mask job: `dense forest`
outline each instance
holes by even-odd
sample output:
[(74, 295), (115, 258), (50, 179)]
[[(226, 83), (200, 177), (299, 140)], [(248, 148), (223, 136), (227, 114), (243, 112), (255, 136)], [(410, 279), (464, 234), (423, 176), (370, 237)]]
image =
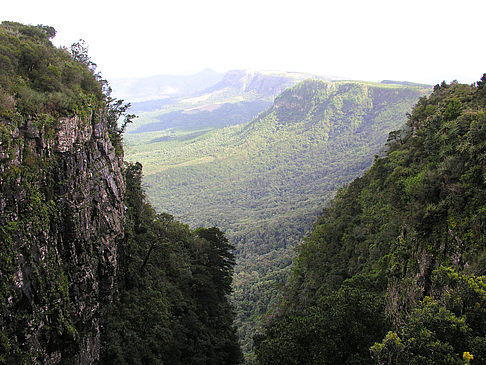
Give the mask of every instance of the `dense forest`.
[[(181, 216), (192, 226), (217, 226), (224, 230), (229, 240), (236, 248), (237, 264), (235, 268), (233, 300), (236, 310), (238, 331), (245, 353), (251, 353), (255, 324), (275, 299), (278, 285), (285, 283), (294, 254), (294, 247), (310, 229), (326, 202), (332, 197), (340, 186), (363, 174), (372, 164), (373, 158), (383, 147), (389, 132), (401, 127), (406, 121), (406, 114), (421, 97), (433, 91), (427, 87), (347, 81), (328, 82), (321, 80), (305, 80), (286, 90), (276, 97), (272, 106), (249, 122), (212, 131), (204, 131), (131, 133), (125, 136), (127, 159), (143, 162), (148, 197), (158, 211), (166, 211), (175, 216)], [(208, 113), (207, 117), (222, 118), (221, 109)]]
[(486, 74), (474, 86), (453, 83), (437, 85), (430, 96), (421, 98), (408, 116), (408, 122), (402, 130), (390, 133), (385, 156), (377, 157), (371, 169), (362, 176), (340, 190), (299, 247), (289, 283), (281, 292), (281, 299), (269, 314), (255, 339), (257, 364), (457, 364), (486, 362), (486, 241)]
[(129, 105), (110, 96), (110, 86), (96, 71), (96, 65), (90, 60), (84, 42), (80, 41), (68, 49), (54, 47), (50, 40), (56, 33), (52, 27), (3, 22), (0, 27), (0, 298), (0, 364), (93, 364), (238, 364), (242, 359), (233, 324), (233, 312), (228, 302), (234, 263), (233, 248), (220, 230), (215, 227), (191, 230), (167, 214), (157, 214), (146, 200), (142, 187), (142, 165), (123, 163), (122, 133), (134, 116), (127, 113)]
[(231, 289), (234, 261), (233, 248), (220, 230), (216, 228), (199, 228), (193, 231), (166, 213), (157, 214), (146, 200), (142, 187), (142, 165), (137, 163), (126, 166), (125, 175), (127, 189), (125, 201), (127, 208), (125, 240), (119, 252), (118, 292), (113, 303), (108, 308), (102, 331), (101, 363), (138, 364), (237, 364), (242, 359), (233, 325), (233, 313), (227, 299)]

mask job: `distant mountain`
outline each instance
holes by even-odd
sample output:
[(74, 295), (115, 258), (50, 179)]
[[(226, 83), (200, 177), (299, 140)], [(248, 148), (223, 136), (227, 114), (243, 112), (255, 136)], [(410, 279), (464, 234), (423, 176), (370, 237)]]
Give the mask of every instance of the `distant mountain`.
[[(246, 352), (250, 350), (255, 323), (273, 300), (277, 283), (285, 282), (293, 255), (293, 248), (309, 230), (326, 202), (333, 196), (338, 187), (363, 173), (372, 164), (374, 157), (384, 144), (390, 131), (400, 128), (406, 120), (406, 114), (420, 97), (431, 91), (424, 88), (361, 82), (327, 82), (320, 80), (306, 80), (286, 90), (275, 98), (273, 105), (250, 122), (195, 135), (162, 131), (126, 135), (128, 159), (141, 162), (144, 166), (147, 194), (157, 210), (171, 213), (194, 225), (222, 227), (232, 242), (237, 245), (237, 264), (233, 297), (238, 317), (239, 335), (243, 340)], [(276, 88), (263, 86), (259, 75), (251, 78), (244, 74), (235, 72), (227, 76), (224, 85), (230, 88), (253, 92), (257, 89), (271, 92)]]
[[(130, 102), (130, 96), (137, 100), (138, 87), (143, 88), (140, 92), (148, 94), (151, 92), (155, 95), (162, 95), (162, 97), (152, 97), (148, 100), (133, 102), (131, 112), (139, 114), (140, 118), (137, 124), (129, 127), (127, 131), (137, 133), (149, 131), (159, 131), (171, 128), (188, 129), (193, 130), (211, 128), (220, 128), (225, 126), (247, 122), (270, 106), (274, 98), (284, 90), (308, 78), (327, 78), (304, 73), (268, 71), (234, 70), (218, 76), (208, 70), (194, 76), (184, 76), (179, 79), (175, 76), (167, 76), (133, 80), (126, 84), (126, 89), (120, 88), (120, 84), (114, 86), (118, 93), (126, 93), (122, 96)], [(206, 88), (202, 87), (206, 82)]]
[(275, 97), (287, 88), (292, 86), (299, 82), (309, 78), (320, 79), (325, 79), (329, 80), (329, 78), (305, 73), (290, 72), (268, 71), (234, 70), (226, 73), (221, 81), (205, 90), (205, 93), (209, 93), (216, 92), (227, 89), (238, 91), (240, 93), (252, 93), (266, 97)]
[(113, 90), (113, 94), (117, 97), (133, 103), (136, 102), (145, 102), (151, 100), (157, 100), (180, 97), (193, 94), (207, 88), (221, 80), (224, 75), (210, 69), (206, 69), (196, 74), (190, 75), (160, 75), (148, 77), (136, 78), (115, 79), (109, 81)]

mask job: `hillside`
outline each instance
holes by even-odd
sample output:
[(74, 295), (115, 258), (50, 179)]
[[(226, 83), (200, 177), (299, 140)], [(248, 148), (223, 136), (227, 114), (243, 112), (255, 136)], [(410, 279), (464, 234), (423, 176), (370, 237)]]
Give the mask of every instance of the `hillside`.
[(11, 22), (1, 22), (0, 32), (0, 298), (0, 364), (197, 364), (239, 364), (242, 356), (233, 324), (233, 312), (228, 300), (234, 263), (233, 248), (220, 230), (215, 227), (192, 230), (167, 214), (157, 214), (147, 202), (142, 188), (140, 164), (126, 164), (123, 160), (122, 133), (133, 116), (126, 114), (127, 104), (111, 97), (108, 83), (97, 73), (82, 41), (72, 45), (70, 49), (54, 47), (50, 40), (57, 32), (50, 26), (29, 26)]
[(409, 116), (405, 129), (390, 134), (387, 153), (376, 160), (368, 172), (341, 189), (314, 225), (313, 230), (300, 245), (290, 281), (282, 293), (280, 305), (273, 308), (256, 339), (257, 364), (335, 364), (340, 363), (373, 364), (446, 364), (484, 363), (486, 359), (486, 310), (485, 244), (486, 230), (486, 166), (485, 162), (486, 118), (486, 73), (476, 85), (446, 84), (437, 85), (429, 97), (420, 99)]
[(293, 248), (311, 227), (326, 201), (330, 199), (338, 187), (363, 173), (370, 165), (384, 143), (389, 131), (399, 128), (405, 121), (405, 115), (420, 96), (427, 93), (428, 89), (358, 82), (328, 82), (316, 80), (308, 80), (288, 89), (276, 98), (272, 106), (249, 123), (237, 125), (207, 133), (189, 134), (175, 134), (170, 139), (170, 132), (126, 134), (127, 159), (141, 161), (144, 166), (147, 194), (157, 210), (169, 212), (193, 225), (218, 226), (223, 228), (231, 242), (237, 246), (237, 262), (233, 299), (237, 308), (240, 337), (244, 338), (246, 350), (250, 349), (254, 323), (265, 312), (275, 293), (276, 282), (284, 282), (293, 256)]
[[(154, 95), (151, 100), (132, 103), (131, 111), (139, 116), (138, 122), (126, 130), (130, 133), (137, 133), (168, 130), (177, 131), (192, 131), (218, 128), (250, 121), (258, 114), (271, 106), (273, 99), (285, 89), (311, 77), (318, 78), (309, 74), (289, 72), (234, 70), (221, 75), (218, 82), (207, 83), (205, 88), (200, 89), (200, 74), (189, 76), (172, 76), (168, 79), (159, 77), (155, 77), (147, 79), (135, 79), (131, 83), (144, 85), (150, 81), (150, 85), (145, 92), (153, 91)], [(131, 100), (136, 96), (137, 90), (128, 89), (118, 82), (114, 87), (117, 93), (124, 99)], [(186, 83), (194, 88), (173, 88), (175, 81)], [(166, 90), (167, 94), (162, 98), (157, 98), (157, 89)]]

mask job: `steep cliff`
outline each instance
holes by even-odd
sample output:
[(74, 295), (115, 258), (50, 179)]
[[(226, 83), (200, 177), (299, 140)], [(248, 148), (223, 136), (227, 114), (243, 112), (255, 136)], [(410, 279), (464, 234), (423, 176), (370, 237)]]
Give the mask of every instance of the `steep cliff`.
[[(4, 322), (2, 329), (9, 342), (14, 341), (40, 359), (54, 359), (69, 356), (85, 364), (97, 358), (99, 350), (99, 320), (101, 305), (112, 297), (114, 276), (116, 267), (116, 241), (123, 233), (124, 210), (122, 202), (124, 187), (118, 158), (110, 142), (103, 117), (94, 113), (83, 120), (76, 116), (59, 120), (53, 127), (36, 126), (32, 120), (18, 120), (16, 124), (2, 122), (2, 130), (11, 136), (10, 148), (1, 147), (0, 182), (0, 218), (5, 256), (1, 263), (9, 263), (8, 268), (2, 268), (2, 275), (10, 280), (10, 285), (4, 288), (7, 300), (2, 311)], [(75, 347), (79, 353), (61, 354), (64, 350), (72, 352)], [(49, 347), (57, 348), (51, 354)], [(69, 346), (58, 346), (62, 342)]]
[[(11, 69), (10, 75), (1, 74), (0, 89), (0, 295), (0, 363), (92, 363), (99, 358), (100, 342), (100, 319), (104, 305), (112, 301), (117, 257), (117, 240), (123, 237), (124, 217), (123, 197), (125, 188), (121, 172), (122, 156), (112, 145), (107, 120), (107, 109), (101, 94), (101, 83), (97, 82), (86, 60), (84, 64), (71, 58), (67, 51), (55, 49), (48, 40), (54, 33), (53, 28), (23, 26), (13, 23), (3, 23), (0, 32), (2, 44), (0, 55)], [(78, 78), (66, 88), (70, 75)]]

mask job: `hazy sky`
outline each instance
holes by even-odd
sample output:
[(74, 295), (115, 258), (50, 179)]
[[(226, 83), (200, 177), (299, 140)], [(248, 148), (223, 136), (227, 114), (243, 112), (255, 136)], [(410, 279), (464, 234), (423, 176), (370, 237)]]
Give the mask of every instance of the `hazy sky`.
[(486, 70), (486, 57), (484, 17), (486, 13), (486, 0), (332, 0), (241, 0), (179, 0), (139, 1), (83, 0), (79, 1), (59, 0), (17, 0), (5, 2), (0, 8), (0, 19), (53, 26), (58, 31), (53, 43), (68, 46), (82, 37), (89, 46), (89, 54), (106, 79), (163, 74), (187, 74), (210, 68), (220, 72), (247, 68), (269, 70), (298, 71), (376, 81), (384, 79), (403, 80), (435, 84), (444, 80), (471, 83), (478, 80)]

